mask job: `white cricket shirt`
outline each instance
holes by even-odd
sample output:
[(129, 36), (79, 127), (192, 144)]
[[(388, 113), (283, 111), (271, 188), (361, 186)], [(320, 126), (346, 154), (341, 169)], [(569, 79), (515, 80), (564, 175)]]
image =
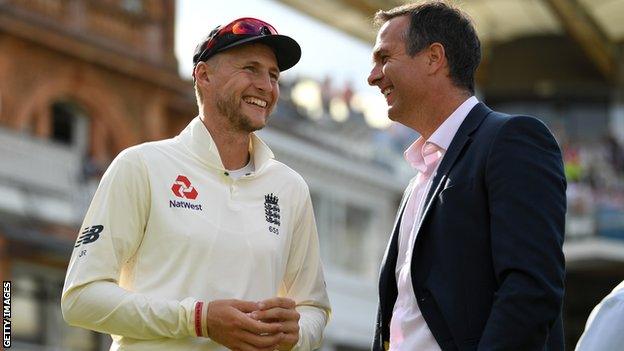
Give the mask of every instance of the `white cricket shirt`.
[(330, 310), (319, 254), (318, 237), (308, 187), (300, 175), (274, 159), (271, 150), (253, 133), (249, 147), (256, 171), (235, 180), (228, 176), (220, 159), (215, 143), (199, 118), (195, 118), (180, 135), (171, 139), (139, 145), (123, 151), (113, 162), (104, 175), (85, 218), (70, 261), (62, 296), (62, 311), (69, 324), (113, 335), (112, 350), (140, 351), (155, 350), (226, 350), (206, 336), (205, 314), (208, 302), (217, 299), (237, 299), (257, 301), (277, 296), (288, 297), (296, 301), (300, 319), (300, 340), (295, 350), (309, 350), (319, 347)]

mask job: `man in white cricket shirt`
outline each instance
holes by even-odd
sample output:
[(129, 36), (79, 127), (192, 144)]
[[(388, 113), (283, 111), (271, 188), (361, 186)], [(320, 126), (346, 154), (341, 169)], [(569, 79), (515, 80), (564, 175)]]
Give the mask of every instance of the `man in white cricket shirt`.
[(62, 297), (63, 316), (69, 324), (113, 335), (112, 350), (142, 351), (147, 350), (309, 350), (319, 348), (330, 311), (319, 254), (318, 239), (308, 187), (300, 175), (274, 159), (271, 151), (253, 132), (263, 128), (279, 97), (279, 73), (293, 66), (300, 60), (301, 49), (293, 38), (278, 34), (271, 24), (252, 18), (241, 18), (214, 30), (195, 50), (193, 75), (200, 114), (176, 138), (135, 146), (123, 151), (113, 162), (103, 177), (85, 218), (70, 261)]

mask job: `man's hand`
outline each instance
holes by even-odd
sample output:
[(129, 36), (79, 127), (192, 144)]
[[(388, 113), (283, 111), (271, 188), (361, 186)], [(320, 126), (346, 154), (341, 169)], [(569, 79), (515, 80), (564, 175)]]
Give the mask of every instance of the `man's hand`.
[(297, 343), (299, 339), (299, 326), (298, 322), (301, 315), (295, 310), (296, 304), (292, 299), (276, 297), (262, 301), (258, 303), (259, 310), (251, 313), (251, 318), (267, 323), (277, 323), (281, 324), (281, 331), (283, 334), (283, 338), (278, 344), (276, 348), (281, 351), (291, 350)]
[(250, 317), (249, 313), (260, 310), (260, 303), (231, 299), (233, 300), (216, 300), (209, 303), (207, 316), (208, 336), (213, 340), (233, 350), (248, 351), (272, 351), (279, 348), (284, 341), (285, 333), (282, 333), (283, 323), (277, 322), (267, 322), (254, 319)]

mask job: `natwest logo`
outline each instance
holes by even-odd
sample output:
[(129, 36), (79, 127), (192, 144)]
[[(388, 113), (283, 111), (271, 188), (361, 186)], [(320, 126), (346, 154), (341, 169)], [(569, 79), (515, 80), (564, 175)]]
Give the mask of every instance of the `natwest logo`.
[(179, 174), (171, 188), (175, 196), (188, 199), (193, 200), (197, 198), (198, 194), (197, 190), (191, 185), (191, 183), (187, 177)]

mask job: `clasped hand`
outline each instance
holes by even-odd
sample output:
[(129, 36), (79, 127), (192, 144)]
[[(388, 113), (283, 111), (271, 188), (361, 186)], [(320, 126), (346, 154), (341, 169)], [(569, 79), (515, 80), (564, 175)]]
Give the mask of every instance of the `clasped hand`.
[(233, 350), (248, 351), (270, 351), (277, 350), (284, 351), (292, 349), (299, 340), (299, 327), (298, 323), (300, 316), (295, 309), (296, 303), (291, 299), (277, 297), (258, 302), (254, 302), (239, 300), (216, 300), (209, 303), (207, 316), (208, 336), (213, 340)]

